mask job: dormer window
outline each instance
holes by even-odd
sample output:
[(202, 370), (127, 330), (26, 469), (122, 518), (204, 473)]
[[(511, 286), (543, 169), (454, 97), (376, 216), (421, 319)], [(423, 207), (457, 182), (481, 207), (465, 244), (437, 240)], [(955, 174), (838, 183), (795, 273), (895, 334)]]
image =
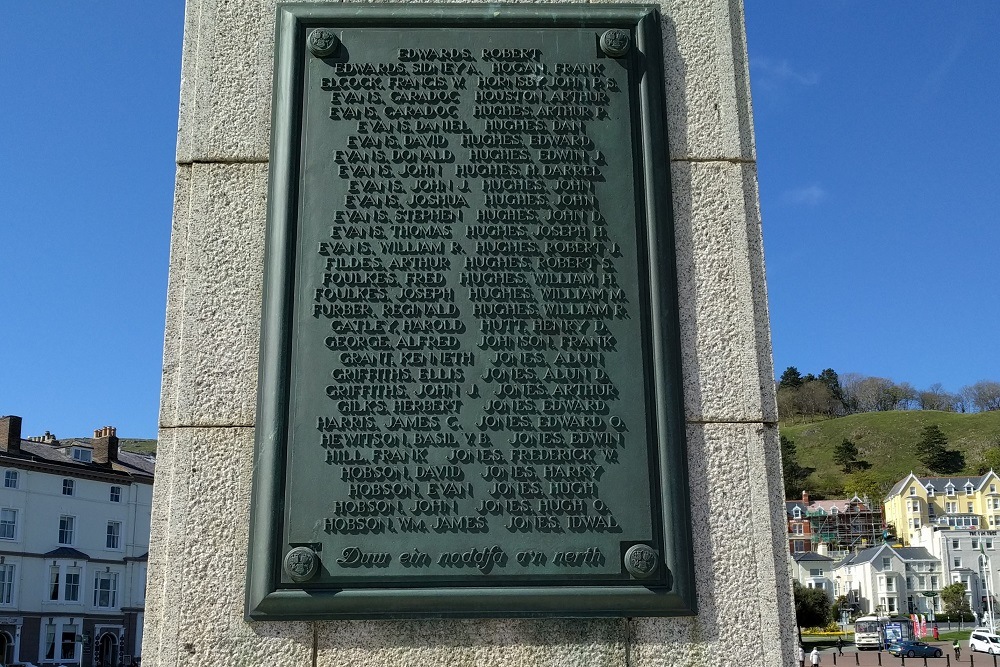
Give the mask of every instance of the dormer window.
[(930, 497), (934, 497), (935, 493), (935, 491), (934, 487), (928, 487), (927, 490), (927, 495), (930, 499)]
[(801, 517), (801, 510), (797, 505), (793, 510), (792, 512), (793, 518), (798, 519), (802, 518)]
[(955, 494), (955, 489), (953, 485), (949, 484), (946, 487), (946, 495), (949, 496), (954, 496)]
[(971, 483), (967, 483), (964, 488), (965, 490), (965, 494), (968, 495), (972, 495), (974, 487)]
[(837, 514), (838, 512), (838, 508), (834, 507), (832, 508), (831, 509), (831, 514)]
[(73, 460), (85, 463), (90, 463), (92, 460), (92, 454), (91, 450), (78, 448), (72, 448), (72, 456)]

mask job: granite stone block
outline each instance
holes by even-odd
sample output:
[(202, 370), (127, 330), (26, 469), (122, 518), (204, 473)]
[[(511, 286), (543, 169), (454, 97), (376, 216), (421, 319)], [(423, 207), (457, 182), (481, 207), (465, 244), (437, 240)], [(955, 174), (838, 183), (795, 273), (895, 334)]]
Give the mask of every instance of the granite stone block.
[(777, 421), (767, 313), (759, 216), (756, 201), (755, 168), (751, 164), (679, 162), (672, 164), (671, 175), (674, 198), (675, 237), (685, 410), (686, 419), (695, 422), (716, 422)]
[[(253, 428), (161, 429), (160, 441), (165, 459), (158, 460), (156, 506), (148, 594), (151, 605), (144, 634), (143, 664), (182, 666), (225, 665), (297, 666), (310, 664), (313, 653), (313, 628), (308, 622), (250, 623), (243, 619), (253, 453)], [(161, 490), (170, 493), (166, 502)]]
[(164, 380), (161, 401), (161, 426), (246, 426), (254, 425), (262, 285), (267, 165), (258, 164), (196, 164), (179, 170), (177, 203), (172, 238), (168, 310), (164, 358)]

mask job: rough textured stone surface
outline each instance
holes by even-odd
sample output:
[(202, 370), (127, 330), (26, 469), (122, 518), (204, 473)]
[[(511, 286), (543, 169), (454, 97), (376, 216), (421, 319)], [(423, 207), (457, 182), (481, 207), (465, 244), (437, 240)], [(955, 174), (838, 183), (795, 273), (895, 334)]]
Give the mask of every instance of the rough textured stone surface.
[[(165, 347), (161, 429), (154, 503), (143, 662), (152, 667), (199, 665), (436, 667), (649, 667), (747, 665), (792, 665), (794, 619), (785, 560), (786, 542), (772, 369), (742, 10), (740, 0), (664, 0), (664, 65), (674, 191), (679, 299), (698, 614), (688, 618), (387, 621), (248, 623), (243, 614), (259, 334), (275, 1), (187, 0), (177, 178)], [(741, 651), (731, 651), (734, 630), (741, 633)]]
[(154, 489), (156, 507), (150, 551), (150, 576), (147, 586), (147, 620), (143, 664), (181, 666), (225, 665), (298, 666), (311, 664), (313, 649), (313, 628), (305, 622), (247, 623), (243, 617), (253, 451), (253, 428), (162, 429), (158, 449), (158, 464), (167, 464), (158, 471)]
[(171, 253), (160, 422), (162, 426), (252, 426), (256, 407), (256, 387), (263, 258), (267, 164), (197, 164), (179, 168)]
[(362, 622), (318, 623), (318, 643), (317, 667), (351, 667), (362, 664), (383, 667), (516, 667), (530, 666), (563, 667), (628, 667), (625, 623), (624, 619), (573, 620), (569, 619), (523, 620), (460, 620), (412, 622)]
[(674, 203), (678, 297), (681, 320), (682, 354), (686, 418), (690, 421), (714, 422), (777, 421), (766, 297), (763, 276), (762, 241), (756, 197), (756, 171), (753, 165), (725, 162), (673, 162), (671, 172)]
[[(265, 161), (268, 157), (275, 0), (230, 3), (224, 0), (189, 0), (186, 14), (177, 159), (181, 164), (199, 161)], [(749, 96), (742, 4), (739, 0), (674, 0), (663, 3), (664, 63), (671, 159), (755, 159)]]
[[(743, 666), (748, 665), (793, 665), (792, 634), (795, 625), (784, 559), (787, 546), (773, 537), (784, 534), (784, 515), (773, 509), (781, 506), (780, 461), (776, 479), (763, 475), (765, 462), (777, 462), (777, 434), (775, 428), (757, 424), (702, 424), (687, 427), (689, 472), (691, 480), (691, 498), (699, 614), (694, 618), (666, 619), (641, 618), (632, 620), (630, 653), (633, 666), (664, 667), (679, 665)], [(739, 633), (739, 651), (733, 650), (734, 631)]]

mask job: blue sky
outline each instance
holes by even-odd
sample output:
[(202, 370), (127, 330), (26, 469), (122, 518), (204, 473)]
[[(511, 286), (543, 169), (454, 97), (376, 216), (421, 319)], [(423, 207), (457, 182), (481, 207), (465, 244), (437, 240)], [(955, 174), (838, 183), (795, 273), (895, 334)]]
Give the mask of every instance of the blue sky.
[[(795, 364), (803, 373), (825, 369), (884, 376), (922, 388), (938, 381), (952, 391), (983, 378), (1000, 379), (997, 250), (1000, 246), (997, 109), (1000, 72), (995, 43), (1000, 32), (1000, 3), (990, 0), (955, 3), (870, 3), (745, 0), (776, 370)], [(48, 0), (42, 3), (6, 3), (0, 14), (0, 148), (0, 282), (4, 319), (0, 332), (0, 413), (23, 416), (25, 435), (80, 436), (108, 423), (124, 437), (156, 437), (171, 212), (183, 12), (181, 0), (101, 4)]]

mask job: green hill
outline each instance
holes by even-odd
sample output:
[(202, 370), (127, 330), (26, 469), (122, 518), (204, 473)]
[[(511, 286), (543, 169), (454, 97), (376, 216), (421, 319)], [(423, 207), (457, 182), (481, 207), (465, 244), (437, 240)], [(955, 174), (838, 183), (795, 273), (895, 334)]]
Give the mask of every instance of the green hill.
[(124, 439), (120, 439), (119, 446), (126, 451), (141, 454), (150, 455), (155, 455), (156, 452), (157, 440), (153, 439)]
[(852, 441), (859, 449), (859, 457), (872, 465), (868, 477), (892, 484), (912, 471), (920, 475), (930, 474), (917, 457), (916, 445), (925, 426), (936, 424), (949, 440), (948, 448), (962, 451), (966, 458), (966, 473), (975, 473), (983, 453), (987, 448), (1000, 445), (1000, 411), (966, 414), (935, 411), (892, 411), (865, 413), (801, 424), (781, 424), (780, 433), (793, 440), (796, 446), (798, 465), (816, 469), (808, 478), (809, 493), (832, 498), (843, 495), (847, 477), (833, 459), (834, 448), (845, 439)]

